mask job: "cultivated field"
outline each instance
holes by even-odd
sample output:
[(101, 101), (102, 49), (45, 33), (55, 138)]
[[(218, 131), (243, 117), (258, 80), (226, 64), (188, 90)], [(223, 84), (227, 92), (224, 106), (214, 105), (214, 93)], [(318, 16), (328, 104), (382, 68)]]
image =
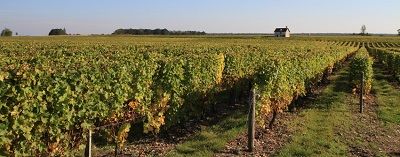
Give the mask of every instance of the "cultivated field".
[[(22, 37), (0, 38), (0, 155), (11, 156), (74, 156), (83, 154), (89, 130), (93, 133), (93, 155), (98, 156), (111, 156), (115, 153), (128, 156), (326, 156), (393, 156), (400, 155), (400, 64), (400, 37), (362, 37), (352, 36), (330, 37), (295, 37), (286, 39), (260, 36), (96, 36), (65, 37)], [(247, 101), (251, 87), (256, 89), (256, 119), (257, 127), (254, 153), (247, 151), (246, 135)], [(364, 92), (365, 112), (358, 113), (358, 93)], [(360, 80), (364, 72), (364, 82)]]

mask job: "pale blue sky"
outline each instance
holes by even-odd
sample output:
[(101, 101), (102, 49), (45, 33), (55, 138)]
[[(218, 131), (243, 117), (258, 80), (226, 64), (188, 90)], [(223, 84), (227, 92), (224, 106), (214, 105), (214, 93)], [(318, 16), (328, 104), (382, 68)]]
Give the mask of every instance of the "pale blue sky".
[(7, 27), (24, 35), (47, 35), (51, 28), (66, 28), (69, 33), (89, 34), (94, 33), (111, 33), (118, 28), (166, 28), (170, 30), (192, 30), (205, 31), (211, 33), (226, 33), (230, 32), (241, 33), (272, 33), (275, 27), (289, 26), (294, 33), (321, 33), (325, 32), (332, 33), (340, 32), (345, 33), (359, 32), (362, 24), (367, 25), (367, 31), (371, 33), (395, 33), (400, 27), (400, 0), (394, 0), (277, 0), (0, 0), (0, 29)]

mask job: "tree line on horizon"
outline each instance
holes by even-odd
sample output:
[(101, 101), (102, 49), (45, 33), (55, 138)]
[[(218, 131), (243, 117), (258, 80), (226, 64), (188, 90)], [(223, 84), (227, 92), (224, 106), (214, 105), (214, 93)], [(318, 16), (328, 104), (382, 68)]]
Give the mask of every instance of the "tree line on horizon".
[[(118, 29), (113, 32), (112, 35), (205, 35), (207, 34), (203, 31), (170, 31), (166, 29), (135, 29), (129, 28), (131, 29)], [(68, 35), (65, 28), (63, 29), (58, 28), (54, 29), (51, 29), (48, 35), (50, 36), (55, 35)], [(4, 28), (1, 32), (0, 36), (5, 37), (13, 36), (13, 32), (12, 30), (8, 28)], [(358, 35), (369, 35), (366, 31), (366, 26), (362, 25), (361, 29), (361, 33), (359, 34)], [(400, 37), (400, 29), (398, 29), (398, 34)], [(18, 36), (18, 34), (16, 31), (15, 35)], [(357, 35), (358, 34), (353, 33), (353, 35)], [(73, 34), (76, 35), (81, 35), (79, 34)]]
[(116, 35), (204, 35), (207, 34), (203, 31), (170, 31), (166, 29), (135, 29), (129, 28), (131, 29), (118, 29), (116, 30), (111, 34)]

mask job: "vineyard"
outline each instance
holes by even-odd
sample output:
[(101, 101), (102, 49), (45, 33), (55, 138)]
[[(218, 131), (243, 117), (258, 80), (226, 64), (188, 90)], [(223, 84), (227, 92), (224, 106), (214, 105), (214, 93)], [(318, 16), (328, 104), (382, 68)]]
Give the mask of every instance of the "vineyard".
[(294, 101), (309, 94), (319, 83), (341, 67), (348, 59), (352, 59), (349, 75), (352, 86), (359, 89), (361, 73), (365, 74), (365, 93), (370, 93), (374, 85), (374, 73), (372, 65), (375, 61), (385, 66), (396, 79), (400, 80), (400, 39), (393, 37), (302, 37), (288, 39), (279, 39), (260, 37), (199, 37), (195, 36), (173, 37), (131, 37), (127, 36), (111, 37), (25, 37), (0, 39), (0, 155), (13, 156), (46, 156), (51, 155), (64, 156), (85, 148), (87, 130), (93, 130), (97, 136), (105, 137), (109, 143), (114, 143), (119, 147), (126, 145), (130, 134), (157, 134), (193, 119), (201, 119), (207, 113), (229, 104), (248, 92), (252, 86), (257, 90), (256, 117), (257, 124), (263, 128), (273, 127), (269, 116), (285, 112)]

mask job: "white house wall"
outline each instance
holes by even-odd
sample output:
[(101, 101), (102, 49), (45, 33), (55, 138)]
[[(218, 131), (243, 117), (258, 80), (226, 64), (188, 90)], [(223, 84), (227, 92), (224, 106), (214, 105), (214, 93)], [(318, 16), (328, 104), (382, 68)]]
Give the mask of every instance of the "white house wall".
[(291, 32), (287, 31), (286, 30), (285, 37), (290, 37), (290, 33)]

